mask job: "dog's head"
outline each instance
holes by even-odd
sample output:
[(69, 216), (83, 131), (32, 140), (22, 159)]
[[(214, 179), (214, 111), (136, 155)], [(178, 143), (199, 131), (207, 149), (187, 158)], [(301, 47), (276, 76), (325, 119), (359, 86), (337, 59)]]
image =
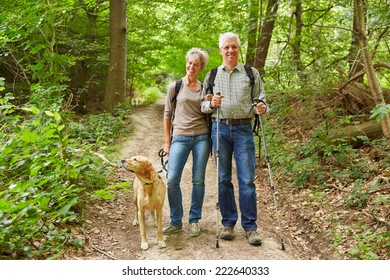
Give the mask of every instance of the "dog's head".
[(136, 174), (139, 177), (143, 178), (152, 179), (156, 174), (156, 172), (152, 164), (146, 157), (142, 156), (135, 156), (128, 159), (125, 159), (121, 160), (122, 166), (125, 169)]

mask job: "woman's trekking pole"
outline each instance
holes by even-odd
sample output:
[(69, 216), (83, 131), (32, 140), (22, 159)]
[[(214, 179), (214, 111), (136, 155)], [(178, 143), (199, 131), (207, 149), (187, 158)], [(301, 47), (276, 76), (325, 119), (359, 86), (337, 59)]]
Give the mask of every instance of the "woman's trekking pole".
[(261, 115), (259, 115), (259, 118), (261, 130), (263, 141), (265, 156), (268, 169), (269, 177), (271, 192), (273, 196), (274, 208), (275, 208), (277, 220), (281, 242), (281, 248), (284, 252), (285, 246), (284, 241), (281, 234), (281, 228), (279, 216), (279, 211), (278, 211), (276, 199), (275, 194), (275, 189), (273, 181), (272, 176), (270, 165), (270, 161), (267, 148), (264, 130), (264, 128)]
[[(217, 107), (217, 111), (216, 128), (217, 129), (216, 134), (216, 150), (215, 154), (217, 174), (216, 175), (216, 185), (217, 189), (216, 196), (217, 197), (216, 204), (216, 232), (216, 248), (219, 248), (220, 235), (219, 234), (219, 213), (220, 209), (219, 204), (219, 151), (220, 123), (220, 111), (219, 107)], [(219, 91), (216, 95), (220, 95)]]

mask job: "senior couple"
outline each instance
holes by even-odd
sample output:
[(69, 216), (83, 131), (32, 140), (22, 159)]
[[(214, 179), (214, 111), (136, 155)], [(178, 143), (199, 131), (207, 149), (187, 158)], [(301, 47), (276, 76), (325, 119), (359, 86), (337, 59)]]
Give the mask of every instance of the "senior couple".
[[(197, 78), (198, 74), (204, 69), (208, 61), (208, 54), (201, 49), (193, 48), (186, 53), (186, 75), (182, 79), (182, 84), (176, 98), (176, 102), (172, 102), (175, 93), (176, 82), (169, 85), (165, 103), (164, 118), (164, 125), (165, 141), (164, 150), (169, 156), (167, 187), (167, 191), (170, 210), (170, 224), (163, 229), (163, 234), (167, 235), (176, 233), (181, 231), (183, 226), (182, 220), (183, 216), (182, 195), (180, 184), (182, 173), (190, 152), (192, 152), (193, 163), (192, 168), (192, 184), (191, 205), (189, 211), (189, 236), (196, 236), (200, 234), (199, 220), (201, 219), (205, 190), (205, 172), (210, 150), (207, 122), (204, 113), (212, 113), (213, 120), (212, 127), (212, 138), (213, 144), (217, 142), (216, 122), (217, 118), (217, 108), (219, 108), (219, 199), (219, 203), (223, 228), (220, 233), (220, 239), (230, 240), (234, 239), (234, 228), (238, 219), (238, 214), (232, 181), (232, 162), (233, 154), (236, 164), (238, 183), (238, 199), (241, 216), (241, 225), (245, 231), (245, 235), (251, 245), (261, 245), (261, 239), (257, 231), (257, 212), (256, 191), (254, 182), (256, 158), (251, 120), (254, 114), (264, 114), (267, 109), (262, 82), (258, 71), (252, 67), (255, 84), (253, 90), (250, 86), (250, 82), (243, 65), (238, 62), (240, 50), (240, 41), (238, 35), (228, 32), (220, 35), (219, 42), (219, 48), (224, 62), (218, 68), (215, 78), (213, 92), (222, 94), (211, 94), (206, 90), (210, 77), (210, 72), (206, 75), (203, 86)], [(253, 106), (253, 99), (258, 99), (262, 101)]]

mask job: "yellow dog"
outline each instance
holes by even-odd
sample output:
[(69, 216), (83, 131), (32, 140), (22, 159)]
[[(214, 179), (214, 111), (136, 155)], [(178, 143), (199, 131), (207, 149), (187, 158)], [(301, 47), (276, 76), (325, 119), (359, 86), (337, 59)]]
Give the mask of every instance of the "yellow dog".
[(127, 170), (134, 173), (136, 177), (133, 184), (134, 194), (134, 201), (136, 208), (135, 219), (134, 217), (133, 225), (140, 225), (141, 247), (142, 250), (147, 250), (149, 247), (146, 236), (145, 215), (146, 210), (150, 211), (155, 227), (157, 224), (157, 238), (160, 249), (161, 248), (167, 247), (163, 239), (162, 230), (162, 223), (163, 207), (166, 191), (166, 185), (163, 179), (159, 175), (151, 163), (146, 157), (140, 156), (135, 156), (128, 159), (121, 160), (122, 166)]

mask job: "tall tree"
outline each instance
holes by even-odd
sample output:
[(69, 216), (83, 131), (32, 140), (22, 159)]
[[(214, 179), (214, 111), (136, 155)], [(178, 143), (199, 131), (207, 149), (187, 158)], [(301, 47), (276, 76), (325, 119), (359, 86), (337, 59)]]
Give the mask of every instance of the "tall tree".
[(246, 64), (253, 66), (254, 66), (255, 62), (256, 48), (257, 37), (259, 22), (259, 17), (261, 20), (261, 16), (259, 12), (260, 11), (259, 7), (261, 7), (262, 0), (250, 0), (249, 8), (248, 33), (248, 43), (246, 57)]
[[(362, 55), (360, 51), (358, 33), (357, 29), (357, 25), (356, 10), (354, 11), (353, 26), (352, 39), (348, 57), (349, 63), (349, 70), (348, 77), (351, 78), (355, 76), (358, 73), (363, 70), (364, 67), (362, 59)], [(362, 76), (356, 80), (359, 82), (363, 82), (363, 76)], [(365, 15), (367, 10), (366, 5), (363, 6), (364, 10), (365, 10), (363, 14)]]
[[(356, 29), (361, 50), (367, 77), (371, 93), (376, 105), (378, 105), (385, 102), (381, 87), (378, 79), (376, 75), (375, 71), (369, 51), (368, 39), (367, 39), (365, 18), (364, 15), (363, 0), (355, 0), (354, 3), (356, 19)], [(388, 114), (381, 119), (381, 125), (383, 133), (389, 145), (390, 143), (390, 115)]]
[(295, 29), (295, 37), (293, 41), (293, 58), (295, 62), (296, 66), (296, 70), (297, 70), (299, 74), (303, 69), (301, 61), (301, 45), (302, 37), (301, 39), (302, 31), (302, 25), (303, 27), (302, 18), (302, 4), (301, 0), (295, 0), (295, 11), (294, 13), (296, 18)]
[(267, 56), (274, 27), (278, 8), (279, 4), (279, 0), (268, 0), (266, 14), (265, 19), (261, 27), (261, 30), (259, 34), (260, 38), (258, 40), (256, 54), (255, 62), (254, 66), (258, 69), (261, 74), (264, 74), (264, 69), (265, 63)]
[(117, 104), (124, 101), (126, 97), (126, 70), (127, 64), (126, 45), (127, 47), (126, 41), (127, 27), (126, 14), (127, 0), (110, 0), (110, 41), (109, 64), (106, 91), (104, 101), (104, 109), (109, 112), (113, 113)]

